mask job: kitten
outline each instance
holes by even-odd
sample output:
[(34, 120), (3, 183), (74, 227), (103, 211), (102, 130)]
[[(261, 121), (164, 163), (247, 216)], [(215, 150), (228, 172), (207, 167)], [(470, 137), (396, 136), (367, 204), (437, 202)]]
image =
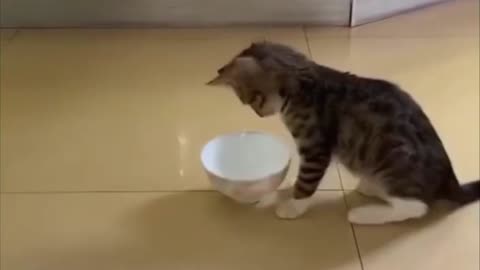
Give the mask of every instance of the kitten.
[(293, 196), (279, 205), (275, 213), (282, 218), (296, 218), (308, 209), (308, 198), (314, 194), (333, 156), (362, 179), (357, 189), (361, 194), (378, 197), (388, 204), (362, 206), (350, 210), (348, 216), (350, 222), (358, 224), (380, 224), (405, 220), (424, 216), (433, 202), (441, 199), (453, 201), (463, 205), (480, 199), (480, 181), (460, 186), (448, 156), (440, 139), (428, 118), (412, 97), (397, 86), (387, 81), (360, 77), (316, 64), (300, 53), (284, 45), (264, 42), (254, 43), (218, 71), (218, 75), (208, 85), (226, 85), (231, 87), (243, 104), (249, 105), (261, 118), (279, 113), (295, 140), (301, 160), (298, 177), (293, 188)]

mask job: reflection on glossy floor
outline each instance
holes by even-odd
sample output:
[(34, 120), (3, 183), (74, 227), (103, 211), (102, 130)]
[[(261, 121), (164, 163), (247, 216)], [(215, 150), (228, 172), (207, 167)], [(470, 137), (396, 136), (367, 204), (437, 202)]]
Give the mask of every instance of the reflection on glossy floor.
[[(304, 218), (291, 222), (277, 220), (271, 211), (260, 211), (236, 205), (212, 192), (199, 164), (199, 149), (210, 138), (221, 133), (246, 129), (258, 129), (278, 134), (291, 141), (278, 119), (259, 119), (251, 112), (240, 106), (230, 92), (204, 87), (218, 66), (251, 41), (265, 38), (289, 44), (311, 55), (318, 62), (364, 75), (391, 79), (403, 86), (422, 104), (441, 134), (459, 177), (466, 182), (479, 177), (479, 70), (478, 1), (465, 0), (441, 5), (351, 30), (326, 28), (249, 28), (194, 30), (96, 30), (2, 31), (1, 40), (1, 265), (1, 270), (170, 269), (273, 269), (418, 270), (479, 270), (479, 202), (447, 215), (435, 212), (425, 220), (380, 227), (351, 227), (346, 220), (346, 209), (362, 201), (355, 194), (344, 197), (342, 187), (349, 193), (356, 181), (340, 166), (332, 166), (317, 195), (318, 205)], [(295, 170), (291, 171), (288, 180), (293, 181)]]

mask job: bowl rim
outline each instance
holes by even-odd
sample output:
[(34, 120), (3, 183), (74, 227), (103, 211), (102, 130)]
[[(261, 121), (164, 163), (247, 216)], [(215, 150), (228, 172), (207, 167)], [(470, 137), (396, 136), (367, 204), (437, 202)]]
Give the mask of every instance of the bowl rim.
[[(208, 142), (204, 144), (200, 153), (200, 160), (204, 169), (207, 173), (212, 175), (225, 181), (234, 182), (240, 184), (245, 184), (259, 182), (268, 179), (277, 174), (281, 173), (285, 170), (289, 170), (292, 158), (292, 154), (290, 149), (283, 139), (276, 135), (271, 134), (266, 132), (251, 130), (242, 131), (230, 132), (220, 135), (214, 137), (208, 140)], [(279, 143), (279, 144), (284, 146), (287, 153), (288, 157), (285, 164), (285, 167), (278, 171), (266, 174), (256, 179), (244, 178), (236, 178), (234, 179), (219, 175), (215, 173), (208, 169), (204, 162), (203, 157), (206, 147), (215, 140), (227, 137), (237, 136), (242, 134), (247, 134), (252, 135), (256, 134), (266, 136), (271, 138)], [(282, 182), (285, 180), (283, 178)]]

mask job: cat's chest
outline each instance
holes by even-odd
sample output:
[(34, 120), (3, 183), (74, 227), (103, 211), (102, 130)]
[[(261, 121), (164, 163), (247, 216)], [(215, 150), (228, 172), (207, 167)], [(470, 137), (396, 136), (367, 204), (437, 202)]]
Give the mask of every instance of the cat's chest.
[(292, 119), (289, 117), (287, 116), (289, 115), (282, 114), (280, 118), (285, 127), (291, 132), (291, 130), (293, 127), (292, 123)]
[(284, 125), (290, 132), (291, 133), (297, 130), (298, 130), (301, 125), (304, 125), (303, 121), (302, 121), (293, 115), (291, 114), (282, 114), (281, 117), (282, 122)]
[(316, 119), (313, 115), (302, 113), (304, 114), (283, 114), (281, 119), (286, 128), (287, 128), (297, 144), (297, 145), (301, 145), (303, 141), (304, 142), (308, 140), (310, 141), (313, 136), (317, 135), (320, 130), (316, 126)]

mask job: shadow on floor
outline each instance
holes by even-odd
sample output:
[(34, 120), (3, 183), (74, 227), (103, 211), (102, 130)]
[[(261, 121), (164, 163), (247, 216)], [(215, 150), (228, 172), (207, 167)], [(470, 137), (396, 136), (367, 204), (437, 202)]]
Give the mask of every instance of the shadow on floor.
[[(338, 196), (325, 200), (316, 206), (303, 218), (292, 221), (287, 221), (276, 219), (271, 209), (255, 209), (249, 206), (238, 205), (221, 196), (202, 192), (188, 192), (161, 196), (157, 199), (153, 199), (135, 209), (118, 221), (118, 226), (125, 229), (125, 236), (118, 237), (123, 241), (116, 243), (105, 243), (102, 247), (94, 239), (92, 247), (74, 247), (55, 255), (55, 261), (38, 269), (103, 269), (129, 269), (142, 270), (146, 269), (177, 270), (191, 269), (210, 270), (263, 270), (320, 269), (325, 270), (336, 269), (361, 270), (350, 224), (347, 223), (344, 198)], [(432, 215), (427, 219), (388, 226), (394, 226), (400, 228), (362, 251), (362, 256), (374, 253), (397, 239), (417, 233), (443, 217), (445, 213), (441, 211)], [(385, 229), (381, 227), (376, 228), (381, 232)]]

